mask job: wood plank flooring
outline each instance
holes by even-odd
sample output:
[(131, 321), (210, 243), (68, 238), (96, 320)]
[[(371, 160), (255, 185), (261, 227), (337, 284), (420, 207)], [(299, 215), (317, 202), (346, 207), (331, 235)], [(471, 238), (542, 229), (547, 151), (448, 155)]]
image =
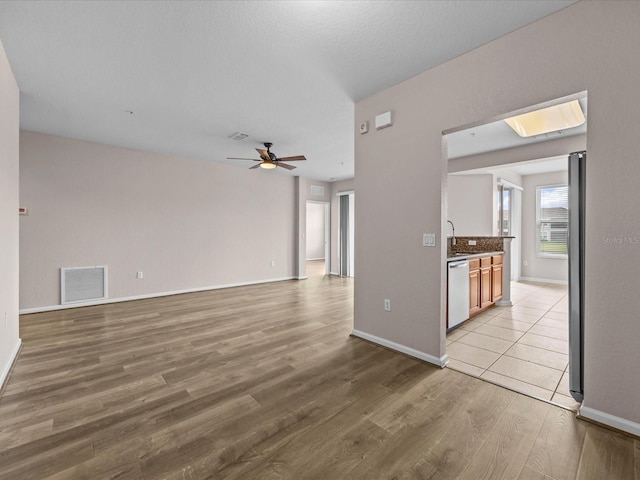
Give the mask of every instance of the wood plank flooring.
[(307, 279), (22, 316), (21, 337), (25, 343), (0, 401), (0, 479), (420, 479), (639, 479), (639, 441), (575, 419), (573, 413), (448, 369), (443, 370), (348, 335), (352, 327), (353, 279), (312, 275)]

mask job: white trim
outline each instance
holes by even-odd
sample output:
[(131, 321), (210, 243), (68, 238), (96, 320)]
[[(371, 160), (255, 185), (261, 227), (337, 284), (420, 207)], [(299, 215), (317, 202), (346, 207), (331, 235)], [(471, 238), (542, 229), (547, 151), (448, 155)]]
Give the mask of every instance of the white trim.
[(294, 279), (301, 280), (305, 280), (309, 278), (305, 275), (306, 276), (300, 276), (294, 277)]
[(638, 423), (597, 410), (583, 405), (580, 408), (578, 414), (578, 418), (582, 417), (614, 428), (631, 434), (636, 436), (640, 436), (640, 423)]
[(443, 369), (448, 363), (448, 357), (446, 354), (439, 358), (389, 340), (354, 329), (353, 329), (351, 334), (354, 336), (405, 354), (419, 359), (435, 365)]
[(349, 190), (347, 191), (340, 191), (336, 193), (336, 196), (343, 196), (353, 194), (355, 194), (355, 191), (353, 190)]
[(521, 191), (523, 191), (523, 187), (504, 179), (498, 176), (497, 181), (497, 185), (501, 185), (503, 186)]
[(336, 276), (340, 276), (338, 272), (331, 272), (328, 274)]
[(500, 300), (494, 303), (497, 306), (513, 306), (513, 303), (509, 300)]
[(324, 262), (325, 258), (307, 258), (306, 261), (316, 261), (323, 260)]
[(542, 283), (558, 284), (563, 285), (568, 285), (568, 281), (566, 280), (559, 280), (547, 279), (531, 277), (527, 277), (521, 276), (519, 280), (517, 281), (528, 281)]
[(306, 279), (306, 277), (292, 277), (286, 277), (247, 282), (243, 282), (188, 289), (163, 292), (124, 297), (114, 298), (79, 304), (51, 305), (51, 306), (21, 309), (19, 313), (24, 314), (36, 313), (50, 311), (73, 308), (99, 305), (113, 303), (152, 298), (182, 294), (236, 287), (253, 285), (298, 279)]
[(22, 343), (19, 337), (17, 343), (11, 354), (7, 363), (5, 367), (0, 375), (0, 391), (5, 383), (13, 365), (16, 359)]

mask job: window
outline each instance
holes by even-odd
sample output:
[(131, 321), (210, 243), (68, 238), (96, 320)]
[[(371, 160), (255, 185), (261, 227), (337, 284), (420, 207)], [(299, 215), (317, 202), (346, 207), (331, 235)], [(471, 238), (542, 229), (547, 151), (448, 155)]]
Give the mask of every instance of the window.
[(568, 185), (557, 185), (555, 186), (540, 186), (536, 188), (537, 202), (537, 210), (536, 214), (537, 226), (537, 255), (547, 257), (567, 258), (568, 248)]

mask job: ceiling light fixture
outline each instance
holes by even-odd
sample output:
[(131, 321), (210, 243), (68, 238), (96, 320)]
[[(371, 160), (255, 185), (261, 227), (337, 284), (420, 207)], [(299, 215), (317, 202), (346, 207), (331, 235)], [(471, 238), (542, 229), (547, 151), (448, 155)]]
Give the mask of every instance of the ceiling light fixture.
[(578, 100), (573, 101), (545, 108), (509, 118), (504, 121), (521, 137), (529, 137), (533, 136), (580, 126), (586, 121)]
[(276, 164), (272, 162), (269, 162), (263, 161), (260, 165), (261, 168), (268, 169), (272, 169), (276, 168)]

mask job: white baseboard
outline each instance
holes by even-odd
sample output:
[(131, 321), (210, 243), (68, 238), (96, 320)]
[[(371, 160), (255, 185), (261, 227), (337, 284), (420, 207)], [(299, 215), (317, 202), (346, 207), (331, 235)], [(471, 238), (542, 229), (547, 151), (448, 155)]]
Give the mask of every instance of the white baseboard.
[(582, 417), (583, 418), (597, 422), (631, 434), (636, 436), (640, 436), (640, 423), (638, 423), (600, 411), (583, 405), (580, 408), (578, 414), (578, 418)]
[(354, 329), (352, 331), (352, 335), (374, 343), (419, 359), (435, 365), (444, 368), (448, 362), (448, 357), (446, 354), (439, 358), (389, 340)]
[(494, 305), (499, 306), (513, 306), (513, 304), (510, 300), (508, 301), (500, 300), (494, 303), (496, 304)]
[(517, 281), (528, 281), (540, 283), (546, 283), (555, 284), (568, 285), (568, 281), (564, 280), (542, 279), (544, 278), (527, 277), (521, 276), (519, 280)]
[(75, 304), (55, 305), (50, 306), (21, 309), (19, 313), (24, 314), (36, 313), (50, 311), (73, 308), (100, 305), (104, 304), (115, 303), (152, 298), (181, 294), (198, 292), (228, 288), (242, 286), (246, 286), (297, 279), (306, 279), (306, 277), (295, 277), (286, 277), (246, 282), (235, 283), (180, 290), (147, 294), (125, 297), (100, 300)]
[(14, 349), (11, 354), (7, 363), (2, 371), (0, 375), (0, 391), (1, 391), (16, 359), (22, 343), (20, 338), (18, 338), (18, 341)]
[(330, 272), (330, 275), (339, 276), (340, 276), (338, 272)]
[(294, 279), (301, 280), (305, 280), (309, 278), (306, 276), (296, 276), (298, 277), (294, 277)]

